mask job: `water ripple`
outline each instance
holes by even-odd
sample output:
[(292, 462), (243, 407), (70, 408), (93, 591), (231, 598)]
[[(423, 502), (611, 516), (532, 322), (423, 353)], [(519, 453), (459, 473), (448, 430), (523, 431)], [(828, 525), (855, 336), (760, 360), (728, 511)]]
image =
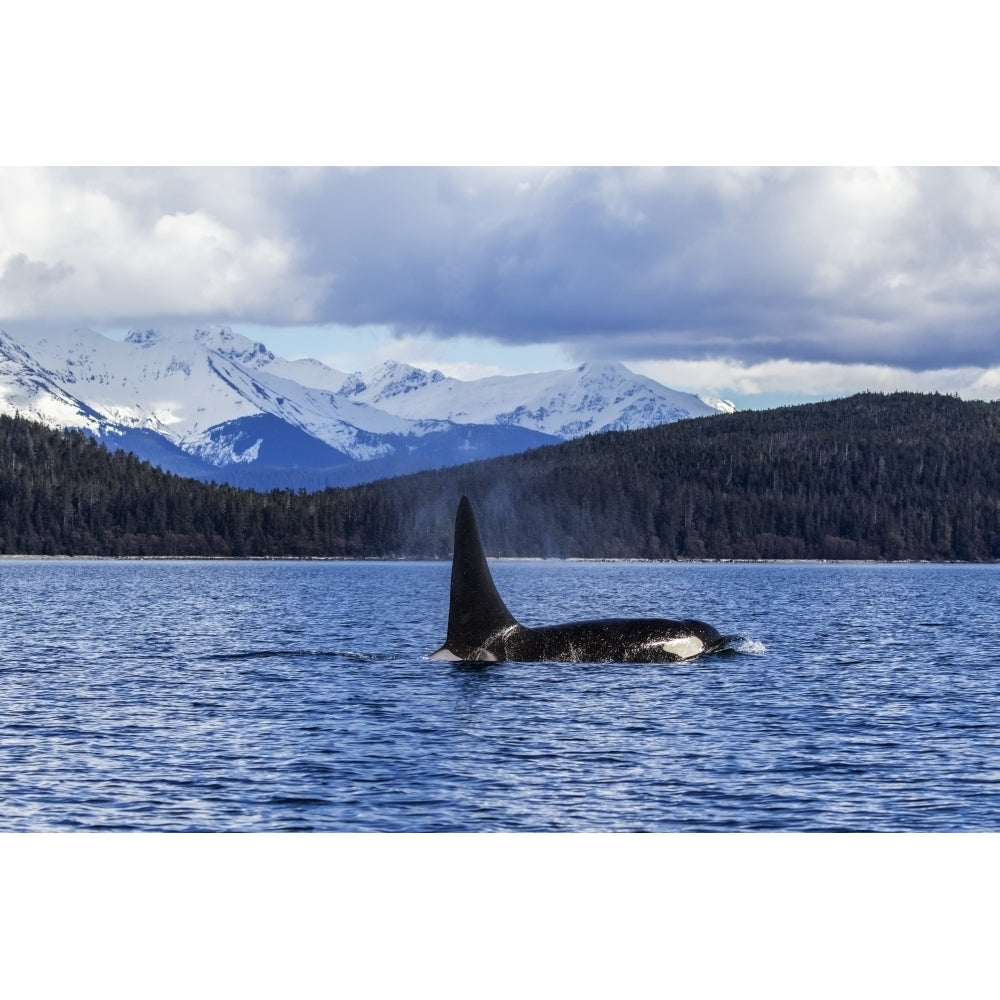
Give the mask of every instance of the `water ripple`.
[(11, 830), (554, 830), (993, 830), (1000, 825), (1000, 668), (992, 653), (1000, 617), (996, 567), (904, 566), (500, 563), (497, 583), (517, 614), (546, 612), (534, 625), (593, 615), (597, 592), (608, 614), (695, 616), (732, 631), (726, 650), (678, 664), (457, 664), (426, 659), (441, 642), (447, 613), (447, 564), (0, 561), (0, 579), (8, 596), (0, 638), (0, 782), (0, 828)]

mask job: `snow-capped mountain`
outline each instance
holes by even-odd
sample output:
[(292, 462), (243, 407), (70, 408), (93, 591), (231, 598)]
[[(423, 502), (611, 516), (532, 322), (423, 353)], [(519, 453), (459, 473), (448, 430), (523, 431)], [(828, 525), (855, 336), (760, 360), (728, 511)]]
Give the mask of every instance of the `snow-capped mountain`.
[(83, 428), (113, 447), (124, 447), (178, 474), (260, 487), (345, 485), (394, 474), (506, 454), (592, 432), (648, 426), (732, 409), (731, 404), (711, 405), (695, 396), (671, 390), (616, 364), (579, 366), (578, 370), (462, 381), (390, 361), (369, 373), (348, 375), (312, 359), (290, 361), (223, 326), (184, 335), (134, 330), (121, 342), (84, 329), (15, 340), (0, 330), (0, 412), (19, 413), (52, 426)]
[(504, 426), (519, 426), (566, 439), (603, 431), (632, 429), (733, 410), (733, 405), (719, 402), (715, 406), (692, 394), (672, 390), (646, 377), (632, 373), (622, 363), (584, 364), (574, 370), (481, 378), (472, 382), (449, 378), (438, 371), (426, 372), (398, 362), (388, 362), (365, 376), (352, 375), (340, 390), (342, 394), (407, 419), (443, 418), (456, 423), (493, 423)]

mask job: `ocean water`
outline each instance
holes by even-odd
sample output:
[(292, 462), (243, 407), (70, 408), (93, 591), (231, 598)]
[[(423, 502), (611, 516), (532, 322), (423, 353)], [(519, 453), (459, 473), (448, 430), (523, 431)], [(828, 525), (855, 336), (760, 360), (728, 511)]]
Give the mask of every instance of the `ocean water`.
[(729, 651), (671, 665), (512, 663), (466, 665), (427, 660), (446, 632), (450, 563), (406, 562), (125, 561), (0, 559), (0, 831), (979, 831), (1000, 829), (1000, 567), (955, 565), (755, 564), (499, 561), (492, 564), (498, 590), (525, 625), (598, 617), (698, 617), (740, 638)]

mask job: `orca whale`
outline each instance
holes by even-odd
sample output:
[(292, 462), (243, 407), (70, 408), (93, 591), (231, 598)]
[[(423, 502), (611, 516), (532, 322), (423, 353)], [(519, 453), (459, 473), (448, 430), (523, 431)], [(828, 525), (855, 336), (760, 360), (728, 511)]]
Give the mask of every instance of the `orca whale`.
[(430, 659), (487, 662), (509, 661), (616, 662), (673, 662), (692, 658), (700, 653), (723, 648), (726, 639), (711, 626), (697, 620), (637, 619), (608, 619), (530, 628), (519, 624), (501, 599), (491, 575), (470, 501), (463, 495), (456, 516), (447, 637), (442, 647), (430, 655)]

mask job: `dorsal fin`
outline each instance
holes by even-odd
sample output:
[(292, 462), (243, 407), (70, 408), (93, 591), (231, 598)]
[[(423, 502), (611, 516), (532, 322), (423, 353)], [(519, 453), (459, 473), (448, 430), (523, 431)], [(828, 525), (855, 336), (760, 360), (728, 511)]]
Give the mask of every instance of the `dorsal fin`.
[(517, 624), (498, 593), (489, 569), (471, 504), (467, 497), (462, 496), (456, 515), (453, 562), (451, 579), (449, 619), (446, 646), (478, 647), (491, 635)]

